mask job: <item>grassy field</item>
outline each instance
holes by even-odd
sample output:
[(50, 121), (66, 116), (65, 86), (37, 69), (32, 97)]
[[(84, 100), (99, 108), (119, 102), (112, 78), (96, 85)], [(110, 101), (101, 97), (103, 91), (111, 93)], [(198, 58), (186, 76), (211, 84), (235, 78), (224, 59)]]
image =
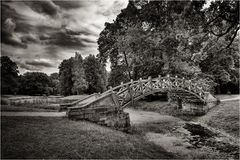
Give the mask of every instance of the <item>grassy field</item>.
[(235, 101), (222, 102), (217, 106), (211, 110), (204, 116), (198, 119), (200, 121), (210, 126), (224, 131), (236, 137), (240, 138), (239, 133), (239, 100), (233, 100)]
[(67, 96), (60, 99), (62, 100), (77, 100), (85, 98), (85, 97), (89, 95), (86, 94), (82, 94), (84, 95), (77, 95)]
[(159, 159), (168, 158), (177, 158), (172, 155), (159, 146), (151, 142), (149, 142), (139, 135), (132, 135), (113, 130), (90, 123), (86, 122), (72, 121), (62, 118), (51, 118), (29, 117), (2, 117), (1, 126), (2, 136), (1, 155), (3, 159), (18, 158), (18, 159), (29, 158), (34, 159), (32, 158), (68, 159), (75, 158), (73, 159), (86, 158), (102, 158), (107, 159), (112, 158), (125, 159), (129, 158), (133, 159), (146, 159), (155, 158)]
[[(184, 130), (182, 133), (182, 126), (185, 124), (186, 116), (180, 115), (175, 110), (174, 106), (162, 101), (157, 100), (152, 102), (138, 101), (135, 106), (136, 109), (158, 112), (162, 115), (172, 115), (180, 118), (167, 118), (158, 122), (144, 123), (133, 126), (130, 134), (128, 134), (87, 122), (79, 121), (71, 121), (65, 118), (28, 117), (1, 117), (1, 158), (5, 159), (16, 158), (26, 158), (35, 159), (33, 158), (68, 159), (90, 158), (107, 159), (117, 158), (122, 159), (150, 159), (155, 158), (159, 159), (168, 158), (205, 159), (230, 158), (228, 152), (220, 152), (217, 150), (213, 150), (208, 145), (201, 148), (194, 148), (190, 145), (188, 139)], [(235, 101), (222, 102), (217, 106), (213, 108), (205, 115), (194, 120), (198, 121), (221, 131), (228, 133), (239, 140), (239, 101)], [(32, 111), (36, 108), (30, 106), (27, 110)], [(228, 147), (220, 143), (224, 149)], [(195, 117), (188, 117), (188, 121)], [(68, 98), (73, 100), (76, 96)], [(13, 111), (20, 108), (13, 108)]]
[(57, 112), (59, 110), (59, 106), (45, 106), (29, 105), (20, 106), (8, 105), (1, 105), (1, 111), (4, 112), (4, 111), (7, 112)]
[(54, 112), (59, 111), (60, 107), (60, 104), (67, 103), (69, 103), (77, 100), (82, 99), (88, 95), (76, 95), (64, 97), (58, 96), (50, 96), (46, 97), (40, 96), (36, 96), (12, 95), (2, 95), (1, 98), (1, 111), (13, 112), (28, 111), (33, 111), (37, 112), (39, 111), (43, 112), (45, 111), (47, 112), (56, 111)]

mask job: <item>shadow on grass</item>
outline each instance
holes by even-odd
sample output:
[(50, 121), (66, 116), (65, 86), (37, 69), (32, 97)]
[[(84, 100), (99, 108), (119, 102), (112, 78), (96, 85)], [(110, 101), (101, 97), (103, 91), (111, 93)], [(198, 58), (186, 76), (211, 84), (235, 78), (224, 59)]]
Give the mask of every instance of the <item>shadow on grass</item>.
[(2, 141), (1, 156), (4, 159), (16, 158), (21, 159), (28, 158), (32, 158), (69, 159), (89, 158), (94, 159), (94, 158), (101, 159), (111, 159), (115, 158), (119, 159), (149, 159), (153, 158), (162, 159), (177, 158), (159, 146), (147, 141), (140, 135), (132, 135), (102, 127), (88, 122), (78, 121), (72, 121), (62, 118), (51, 118), (29, 117), (2, 117), (1, 126), (2, 124), (2, 132), (1, 137)]

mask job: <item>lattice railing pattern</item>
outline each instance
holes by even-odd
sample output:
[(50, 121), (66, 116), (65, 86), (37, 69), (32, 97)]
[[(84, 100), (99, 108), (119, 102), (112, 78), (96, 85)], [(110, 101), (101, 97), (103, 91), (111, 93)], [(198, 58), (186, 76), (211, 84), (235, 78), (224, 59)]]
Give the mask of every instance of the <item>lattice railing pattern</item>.
[(171, 77), (168, 74), (165, 78), (160, 76), (157, 78), (152, 79), (150, 76), (149, 78), (144, 80), (140, 78), (139, 80), (135, 81), (131, 80), (130, 82), (126, 83), (122, 83), (118, 86), (113, 88), (110, 87), (110, 89), (102, 94), (103, 95), (108, 93), (111, 92), (115, 93), (118, 97), (119, 102), (121, 107), (124, 107), (135, 100), (137, 100), (145, 96), (156, 92), (177, 91), (182, 91), (187, 92), (191, 94), (196, 98), (205, 103), (207, 95), (209, 94), (210, 86), (199, 81), (195, 81), (184, 79), (186, 78)]

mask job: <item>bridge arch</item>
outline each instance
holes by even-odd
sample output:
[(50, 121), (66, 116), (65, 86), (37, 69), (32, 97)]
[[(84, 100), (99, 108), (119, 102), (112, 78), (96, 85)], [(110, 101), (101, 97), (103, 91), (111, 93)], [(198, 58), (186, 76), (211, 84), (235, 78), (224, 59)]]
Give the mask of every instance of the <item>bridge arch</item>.
[[(201, 112), (205, 112), (203, 106), (207, 106), (208, 102), (209, 92), (208, 93), (209, 86), (200, 82), (196, 80), (188, 80), (184, 78), (172, 77), (168, 76), (164, 77), (158, 76), (160, 77), (152, 79), (150, 76), (148, 79), (140, 79), (136, 81), (131, 80), (130, 82), (126, 83), (121, 83), (121, 85), (111, 88), (107, 91), (101, 94), (96, 93), (89, 96), (83, 99), (70, 104), (64, 105), (67, 109), (67, 115), (69, 119), (82, 120), (86, 120), (98, 123), (103, 125), (108, 126), (122, 130), (128, 130), (130, 125), (130, 121), (129, 114), (124, 112), (123, 108), (130, 104), (130, 103), (140, 99), (148, 95), (158, 92), (167, 92), (171, 93), (172, 99), (177, 98), (177, 100), (183, 100), (186, 102), (197, 102), (197, 108), (199, 108)], [(205, 104), (200, 107), (198, 103)]]
[(118, 99), (119, 105), (122, 109), (131, 103), (132, 103), (148, 95), (150, 95), (159, 92), (170, 92), (173, 97), (170, 98), (176, 99), (177, 98), (182, 99), (186, 102), (190, 102), (206, 103), (207, 97), (209, 93), (209, 86), (198, 81), (194, 80), (188, 80), (184, 78), (180, 78), (176, 76), (171, 78), (168, 74), (165, 78), (160, 76), (157, 78), (152, 79), (150, 76), (148, 79), (140, 79), (136, 81), (131, 80), (130, 82), (125, 83), (121, 83), (120, 85), (113, 88), (110, 87), (110, 89), (102, 94), (102, 95), (110, 93), (114, 93)]

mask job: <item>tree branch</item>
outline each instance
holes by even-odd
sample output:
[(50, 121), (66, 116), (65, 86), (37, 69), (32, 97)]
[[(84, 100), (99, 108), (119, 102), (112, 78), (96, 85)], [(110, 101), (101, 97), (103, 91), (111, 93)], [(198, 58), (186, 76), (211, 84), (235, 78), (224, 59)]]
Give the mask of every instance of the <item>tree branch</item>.
[(221, 17), (222, 13), (220, 13), (220, 14), (210, 21), (206, 24), (207, 26), (214, 22), (216, 20)]
[(229, 48), (233, 42), (236, 36), (238, 31), (240, 28), (239, 26), (235, 31), (235, 32), (230, 42), (227, 46), (226, 48)]
[(214, 35), (220, 37), (228, 33), (235, 25), (236, 24), (233, 24), (229, 27), (228, 28), (225, 32), (218, 34), (215, 33), (211, 30), (210, 32)]

